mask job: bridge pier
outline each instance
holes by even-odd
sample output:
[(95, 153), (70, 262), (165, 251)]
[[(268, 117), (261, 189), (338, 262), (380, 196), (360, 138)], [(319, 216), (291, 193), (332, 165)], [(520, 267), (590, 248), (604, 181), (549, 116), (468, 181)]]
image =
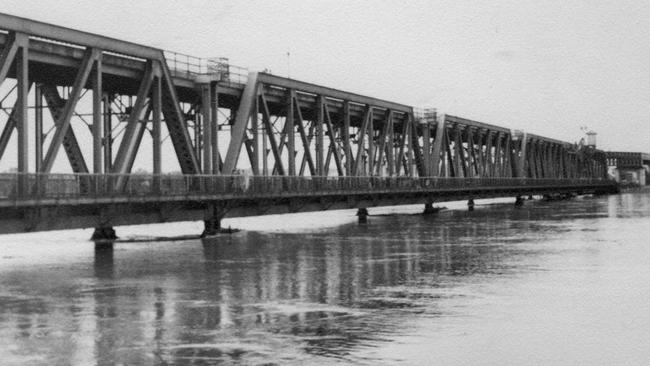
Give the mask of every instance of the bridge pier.
[(433, 203), (425, 203), (424, 208), (423, 214), (426, 215), (437, 213), (440, 210), (438, 209), (433, 207)]
[(524, 202), (523, 203), (523, 199), (520, 195), (516, 196), (515, 205), (516, 207), (523, 206)]
[(204, 230), (201, 235), (202, 238), (216, 235), (221, 229), (220, 221), (222, 221), (218, 218), (214, 217), (209, 219), (204, 220)]
[(91, 237), (91, 240), (97, 242), (108, 242), (116, 240), (117, 238), (115, 231), (112, 226), (100, 226), (96, 227)]
[(369, 216), (369, 214), (367, 208), (358, 208), (357, 214), (359, 223), (366, 223), (367, 221), (367, 216)]
[(217, 204), (208, 204), (205, 210), (204, 217), (204, 230), (201, 235), (202, 238), (213, 236), (219, 233), (221, 229), (221, 220), (223, 216), (222, 210), (220, 210)]
[(468, 209), (468, 211), (473, 211), (474, 209), (475, 204), (473, 198), (470, 198), (467, 203)]

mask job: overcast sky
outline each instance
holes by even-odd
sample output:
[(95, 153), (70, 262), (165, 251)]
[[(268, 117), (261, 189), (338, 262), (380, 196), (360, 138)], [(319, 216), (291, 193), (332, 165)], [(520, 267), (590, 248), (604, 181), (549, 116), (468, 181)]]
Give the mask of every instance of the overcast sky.
[(337, 1), (168, 1), (138, 0), (86, 1), (60, 0), (55, 2), (16, 0), (3, 0), (3, 12), (203, 57), (225, 56), (232, 62), (255, 70), (270, 69), (275, 74), (286, 75), (290, 66), (290, 77), (420, 107), (435, 107), (442, 112), (573, 142), (581, 137), (580, 127), (585, 126), (598, 132), (599, 148), (650, 152), (650, 43), (650, 2), (642, 1)]

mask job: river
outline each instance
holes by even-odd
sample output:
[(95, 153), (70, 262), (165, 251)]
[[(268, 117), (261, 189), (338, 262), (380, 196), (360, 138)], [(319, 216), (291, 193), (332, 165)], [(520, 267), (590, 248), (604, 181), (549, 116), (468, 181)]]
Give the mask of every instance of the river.
[[(92, 230), (80, 230), (0, 236), (0, 363), (4, 365), (166, 365), (178, 364), (305, 365), (525, 365), (645, 365), (650, 359), (650, 190), (618, 195), (580, 198), (555, 202), (527, 201), (523, 207), (515, 208), (512, 200), (477, 201), (476, 210), (469, 212), (463, 203), (445, 203), (450, 208), (433, 215), (421, 216), (422, 206), (371, 208), (368, 224), (358, 224), (353, 210), (224, 220), (224, 224), (243, 230), (209, 239), (116, 244), (111, 248), (96, 248), (87, 240)], [(173, 224), (118, 228), (118, 235), (176, 235), (201, 232), (201, 223)]]

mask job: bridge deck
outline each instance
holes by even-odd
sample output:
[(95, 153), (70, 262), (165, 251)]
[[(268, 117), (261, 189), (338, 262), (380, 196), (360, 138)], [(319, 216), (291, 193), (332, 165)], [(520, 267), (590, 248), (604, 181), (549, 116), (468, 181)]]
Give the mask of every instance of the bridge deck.
[[(616, 187), (612, 181), (599, 179), (537, 179), (515, 178), (420, 178), (398, 177), (326, 177), (230, 176), (130, 175), (124, 190), (116, 191), (110, 188), (120, 175), (75, 174), (46, 176), (34, 174), (24, 177), (14, 174), (1, 174), (0, 182), (0, 233), (96, 226), (107, 223), (118, 225), (181, 221), (201, 220), (210, 207), (218, 207), (221, 217), (230, 217), (280, 213), (435, 202), (472, 198), (484, 198), (536, 194), (572, 193), (579, 194), (612, 192)], [(18, 196), (16, 188), (20, 179), (27, 179), (32, 190), (28, 195)]]

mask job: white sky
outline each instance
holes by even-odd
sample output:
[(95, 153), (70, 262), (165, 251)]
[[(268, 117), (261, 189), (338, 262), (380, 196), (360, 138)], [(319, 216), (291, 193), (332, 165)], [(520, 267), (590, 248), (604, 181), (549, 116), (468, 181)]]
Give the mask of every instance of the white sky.
[(257, 71), (267, 68), (280, 75), (287, 75), (287, 51), (290, 55), (291, 77), (298, 79), (416, 106), (436, 107), (442, 112), (573, 142), (581, 137), (580, 126), (586, 126), (598, 132), (599, 147), (614, 150), (650, 151), (648, 120), (650, 113), (650, 1), (347, 1), (171, 1), (135, 0), (89, 1), (59, 0), (55, 2), (16, 0), (3, 0), (3, 12), (202, 57), (226, 56), (234, 63)]

